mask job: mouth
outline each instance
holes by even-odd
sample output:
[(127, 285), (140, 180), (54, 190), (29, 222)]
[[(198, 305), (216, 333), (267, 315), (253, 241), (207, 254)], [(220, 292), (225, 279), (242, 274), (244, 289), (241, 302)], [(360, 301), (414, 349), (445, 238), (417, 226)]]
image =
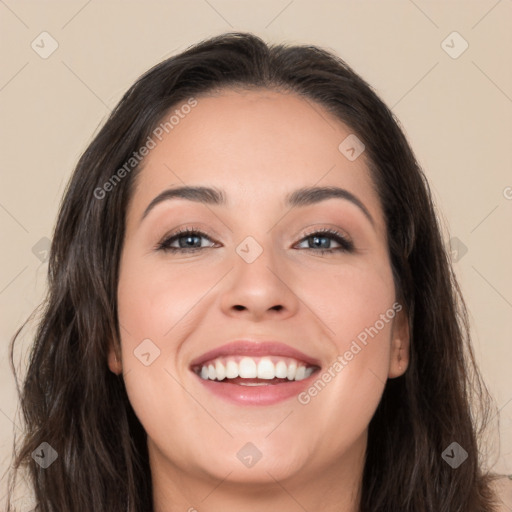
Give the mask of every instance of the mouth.
[(227, 344), (205, 354), (191, 363), (190, 368), (207, 390), (222, 398), (240, 405), (270, 405), (296, 396), (309, 384), (314, 375), (321, 369), (318, 361), (289, 346), (275, 342), (254, 342), (240, 341)]
[(257, 357), (252, 357), (236, 355), (236, 356), (219, 357), (194, 367), (193, 370), (201, 379), (243, 385), (255, 385), (255, 380), (260, 385), (267, 385), (291, 381), (300, 381), (310, 376), (318, 368), (295, 359), (275, 356)]

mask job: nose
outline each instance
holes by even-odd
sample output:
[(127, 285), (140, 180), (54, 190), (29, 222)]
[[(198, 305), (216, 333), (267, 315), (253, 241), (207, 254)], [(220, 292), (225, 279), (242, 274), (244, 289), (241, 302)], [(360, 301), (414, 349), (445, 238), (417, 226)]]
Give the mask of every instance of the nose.
[(294, 289), (293, 276), (289, 269), (284, 261), (277, 261), (277, 257), (273, 255), (271, 250), (264, 249), (262, 253), (253, 261), (249, 263), (237, 254), (234, 258), (234, 268), (229, 274), (224, 285), (221, 306), (223, 311), (227, 316), (244, 317), (249, 320), (261, 321), (267, 318), (276, 319), (284, 319), (294, 315), (297, 311), (300, 301)]

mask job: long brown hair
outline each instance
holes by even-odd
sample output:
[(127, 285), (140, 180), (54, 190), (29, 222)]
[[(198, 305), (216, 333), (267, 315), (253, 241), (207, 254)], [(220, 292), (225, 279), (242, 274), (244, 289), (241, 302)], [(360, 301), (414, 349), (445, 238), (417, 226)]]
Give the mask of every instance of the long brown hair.
[[(27, 467), (40, 512), (76, 512), (86, 510), (98, 512), (143, 512), (152, 511), (152, 492), (145, 433), (130, 405), (122, 377), (114, 375), (107, 367), (107, 352), (110, 342), (118, 348), (120, 337), (116, 299), (126, 212), (140, 165), (136, 165), (112, 185), (108, 193), (97, 193), (145, 142), (171, 108), (192, 97), (229, 87), (258, 87), (290, 91), (319, 104), (345, 123), (364, 143), (372, 177), (382, 203), (387, 226), (390, 258), (397, 291), (408, 312), (411, 337), (410, 365), (404, 376), (388, 381), (376, 413), (370, 422), (360, 512), (494, 512), (492, 476), (483, 471), (484, 462), (478, 442), (489, 419), (492, 401), (476, 365), (471, 345), (466, 310), (442, 239), (428, 184), (396, 119), (372, 88), (336, 55), (314, 46), (268, 45), (252, 34), (232, 33), (206, 40), (150, 69), (129, 89), (79, 160), (61, 203), (51, 246), (48, 275), (48, 291), (19, 398), (27, 432), (15, 454), (14, 468)], [(30, 454), (45, 441), (58, 453), (58, 460), (45, 470), (35, 463)], [(469, 454), (467, 460), (454, 470), (441, 455), (455, 441)], [(13, 338), (13, 346), (23, 326)]]

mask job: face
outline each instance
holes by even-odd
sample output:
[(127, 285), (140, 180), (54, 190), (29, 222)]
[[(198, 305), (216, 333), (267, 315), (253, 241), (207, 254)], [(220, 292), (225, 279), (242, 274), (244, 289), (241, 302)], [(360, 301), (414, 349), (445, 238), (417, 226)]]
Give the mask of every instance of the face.
[[(397, 301), (387, 247), (386, 227), (379, 199), (373, 187), (364, 152), (356, 160), (350, 146), (351, 130), (318, 105), (292, 94), (255, 90), (242, 92), (229, 91), (213, 96), (197, 98), (197, 105), (187, 111), (147, 156), (128, 210), (118, 289), (118, 312), (121, 329), (121, 360), (116, 362), (113, 349), (108, 359), (112, 372), (123, 372), (130, 401), (147, 434), (151, 465), (199, 478), (208, 477), (243, 482), (289, 479), (307, 479), (326, 471), (342, 471), (362, 459), (369, 423), (377, 407), (387, 379), (403, 374), (407, 366), (408, 334), (404, 308)], [(206, 201), (199, 194), (154, 201), (162, 192), (186, 186), (213, 188), (225, 202)], [(297, 199), (296, 191), (312, 187), (339, 188), (338, 194), (317, 193)]]

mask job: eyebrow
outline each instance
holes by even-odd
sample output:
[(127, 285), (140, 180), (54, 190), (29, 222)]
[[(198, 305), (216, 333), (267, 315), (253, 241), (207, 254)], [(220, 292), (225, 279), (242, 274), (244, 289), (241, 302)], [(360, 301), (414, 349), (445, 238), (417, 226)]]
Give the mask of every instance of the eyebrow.
[[(332, 186), (326, 187), (306, 187), (298, 189), (288, 194), (285, 198), (285, 206), (292, 208), (303, 207), (322, 202), (323, 201), (334, 198), (346, 200), (357, 206), (365, 215), (372, 225), (375, 225), (375, 221), (362, 201), (346, 189)], [(213, 187), (193, 186), (183, 186), (164, 190), (149, 203), (141, 217), (140, 222), (144, 219), (155, 206), (164, 201), (175, 199), (183, 199), (200, 203), (205, 204), (221, 206), (226, 204), (226, 197), (223, 191)]]

